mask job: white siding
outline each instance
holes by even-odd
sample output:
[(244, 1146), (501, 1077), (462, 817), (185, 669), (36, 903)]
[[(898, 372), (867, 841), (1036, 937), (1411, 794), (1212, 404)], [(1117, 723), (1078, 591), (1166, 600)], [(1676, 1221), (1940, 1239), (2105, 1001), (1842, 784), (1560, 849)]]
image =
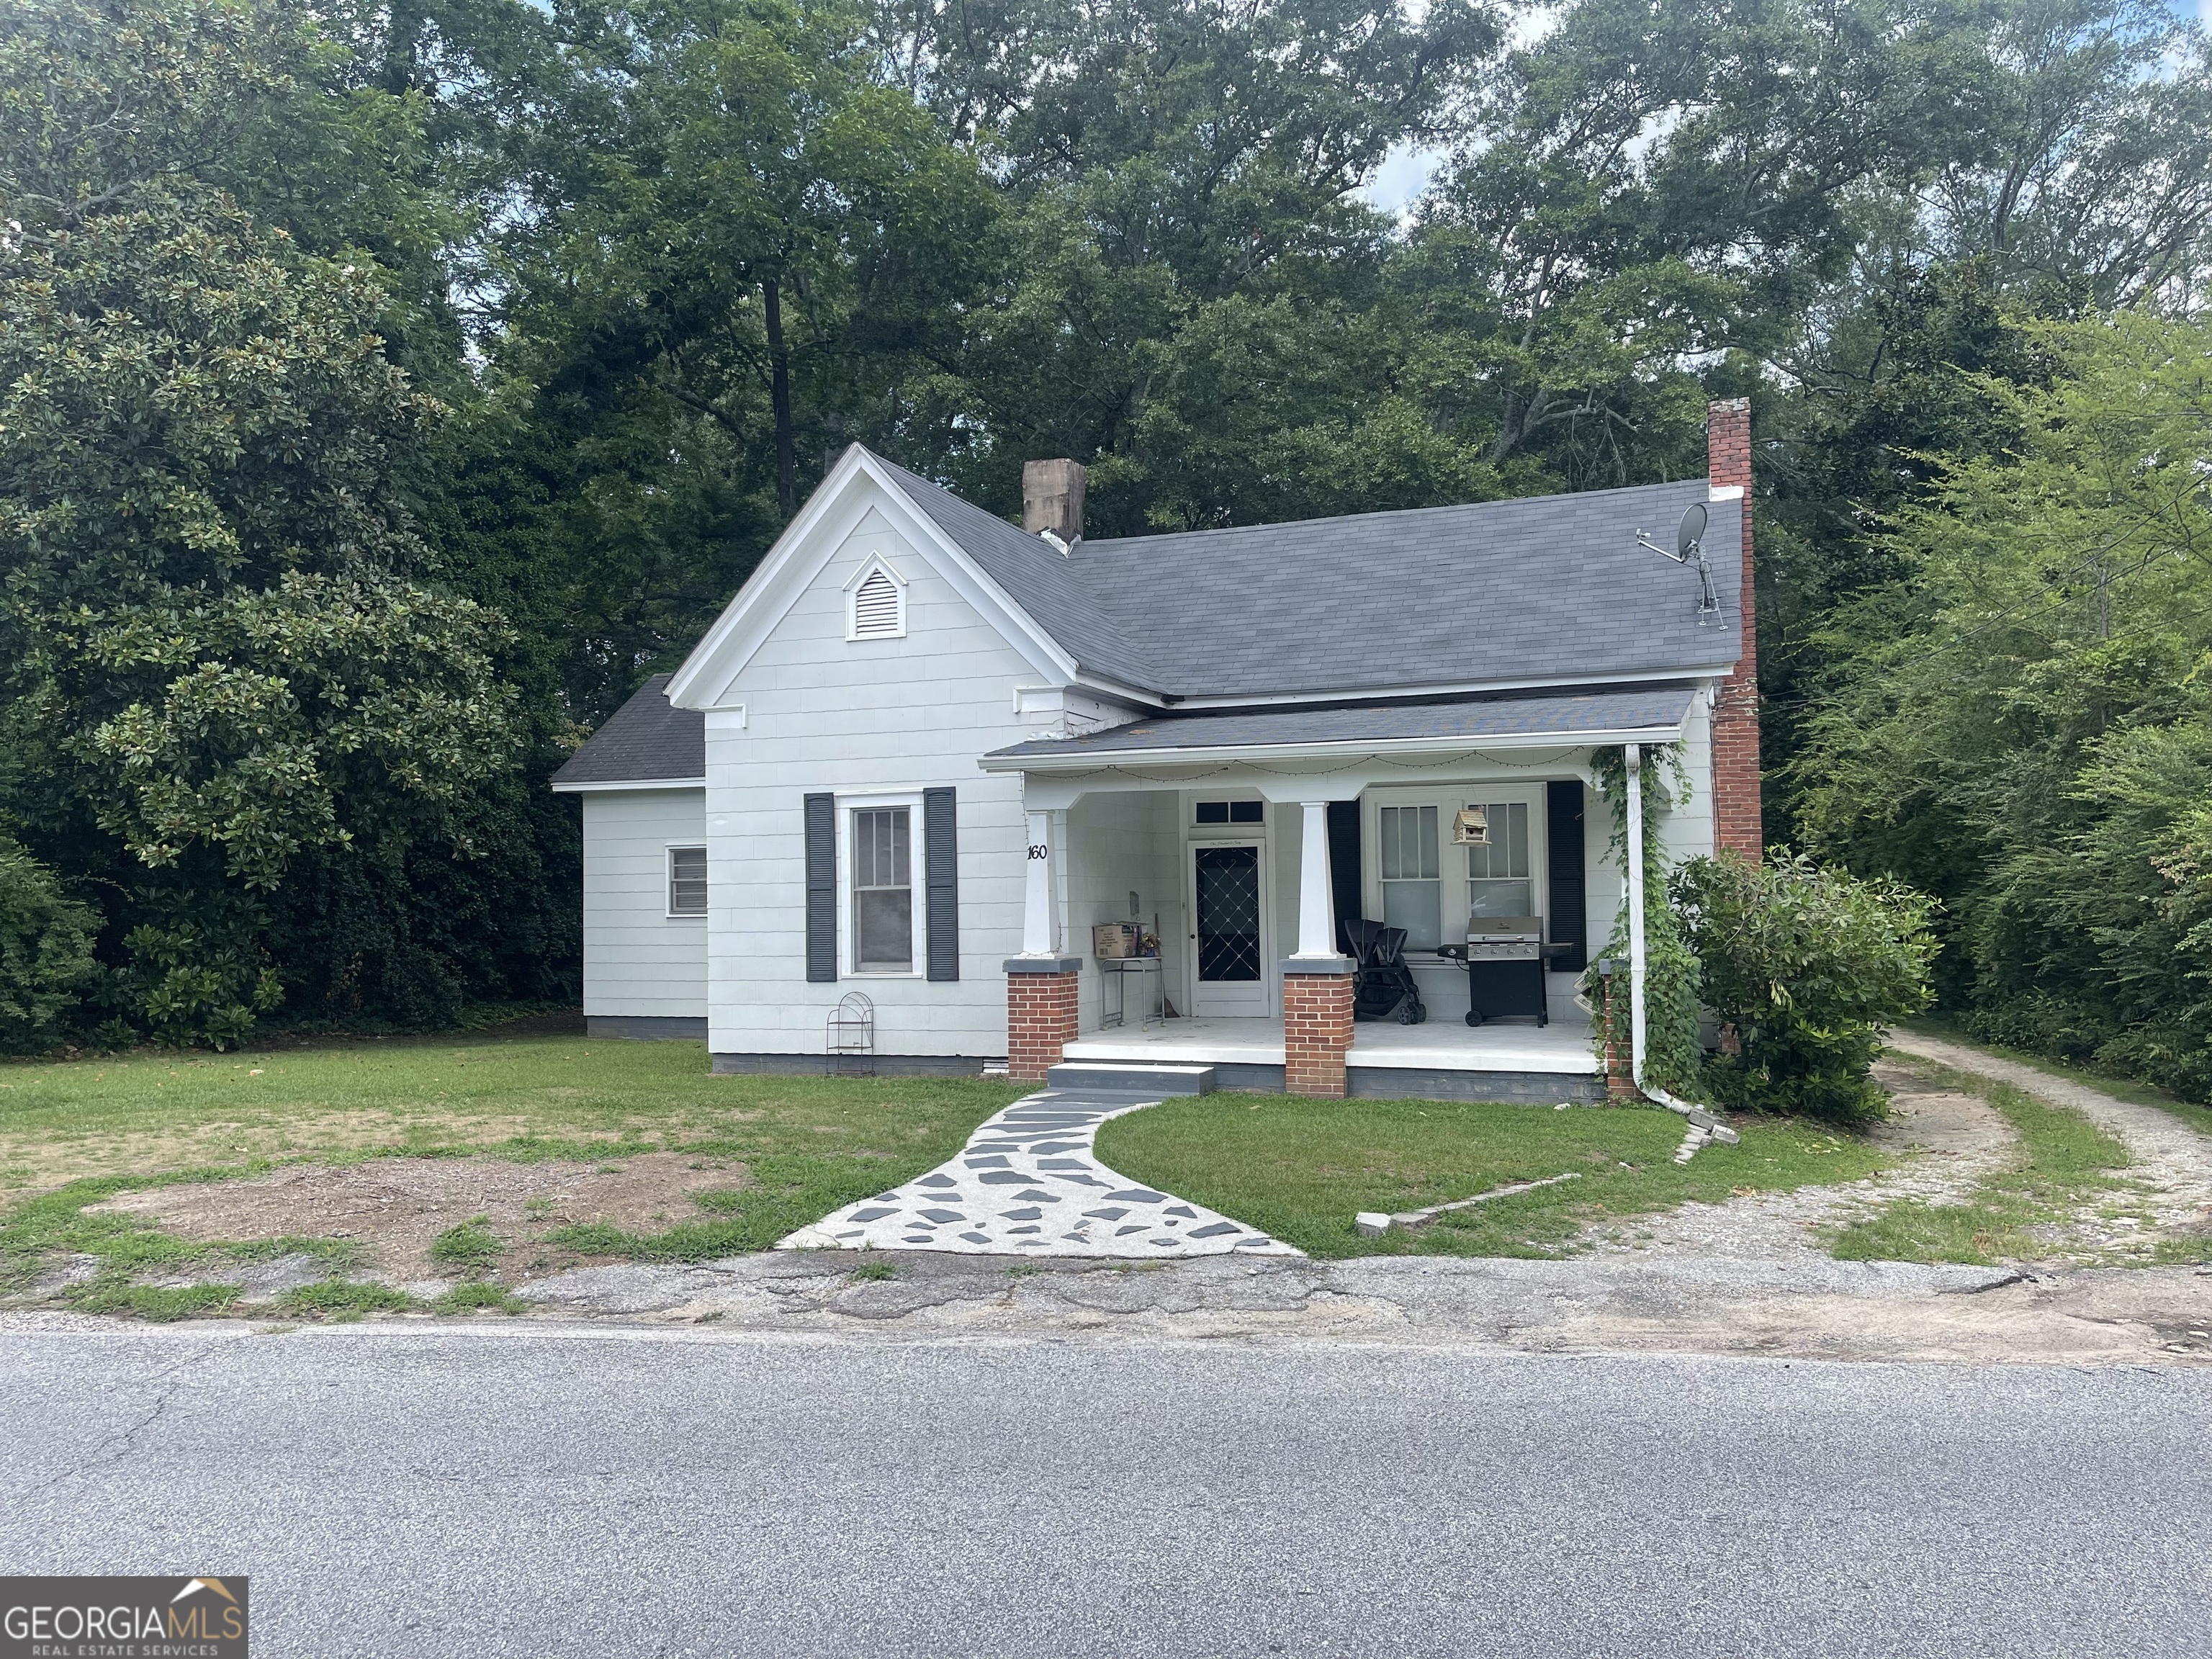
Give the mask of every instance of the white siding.
[[(1027, 736), (1013, 692), (1036, 673), (878, 513), (868, 514), (714, 703), (744, 705), (744, 729), (708, 708), (707, 730), (710, 921), (709, 1048), (716, 1054), (812, 1054), (823, 1052), (825, 1020), (845, 991), (861, 990), (874, 1001), (880, 1054), (995, 1056), (1006, 1053), (1003, 959), (1019, 952), (1025, 846), (1019, 776), (981, 773), (976, 757)], [(805, 980), (803, 799), (808, 793), (884, 793), (940, 786), (958, 790), (961, 977), (957, 982), (845, 972), (836, 984)], [(907, 583), (908, 628), (904, 638), (847, 641), (845, 586), (866, 560), (883, 556)], [(917, 822), (914, 859), (919, 884), (923, 850)]]
[(707, 1012), (708, 924), (703, 917), (670, 918), (666, 913), (666, 848), (672, 844), (705, 845), (705, 791), (696, 789), (594, 792), (581, 794), (584, 870), (584, 999), (586, 1015), (702, 1018)]
[[(1138, 893), (1141, 926), (1160, 927), (1169, 1001), (1182, 1011), (1188, 1008), (1183, 984), (1184, 932), (1178, 797), (1170, 792), (1088, 794), (1070, 809), (1069, 906), (1070, 951), (1085, 959), (1080, 983), (1079, 1026), (1086, 1031), (1098, 1027), (1104, 993), (1102, 977), (1091, 957), (1091, 928), (1094, 923), (1130, 921), (1129, 894)], [(1127, 1012), (1133, 1025), (1141, 1018), (1141, 1003), (1152, 988), (1133, 977), (1127, 985)]]

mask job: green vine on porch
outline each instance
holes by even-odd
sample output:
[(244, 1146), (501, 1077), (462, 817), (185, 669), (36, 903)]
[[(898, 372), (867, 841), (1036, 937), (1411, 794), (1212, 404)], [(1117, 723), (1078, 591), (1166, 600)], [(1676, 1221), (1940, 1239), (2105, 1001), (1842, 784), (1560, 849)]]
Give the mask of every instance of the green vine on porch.
[[(1678, 744), (1654, 744), (1643, 750), (1646, 1039), (1645, 1076), (1653, 1085), (1685, 1098), (1695, 1095), (1705, 1062), (1699, 1032), (1701, 969), (1687, 943), (1680, 918), (1668, 902), (1660, 825), (1667, 811), (1687, 804), (1692, 794)], [(1629, 913), (1624, 902), (1603, 951), (1585, 972), (1579, 988), (1594, 1011), (1593, 1044), (1602, 1068), (1609, 1042), (1625, 1055), (1631, 1049), (1632, 1018), (1625, 969), (1629, 956)], [(1607, 851), (1627, 892), (1627, 771), (1624, 748), (1594, 750), (1590, 763), (1595, 784), (1610, 809), (1612, 824)], [(1607, 957), (1623, 963), (1622, 990), (1607, 1004), (1597, 963)]]

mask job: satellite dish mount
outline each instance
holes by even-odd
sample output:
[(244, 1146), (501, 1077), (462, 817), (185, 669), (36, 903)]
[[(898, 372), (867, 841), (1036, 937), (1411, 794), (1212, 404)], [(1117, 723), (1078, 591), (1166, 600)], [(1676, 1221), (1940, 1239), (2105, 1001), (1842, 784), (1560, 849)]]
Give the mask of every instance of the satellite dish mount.
[(1708, 523), (1708, 513), (1705, 504), (1693, 502), (1685, 510), (1678, 526), (1675, 549), (1670, 550), (1655, 541), (1649, 532), (1637, 531), (1638, 544), (1676, 563), (1695, 566), (1700, 582), (1700, 600), (1698, 612), (1701, 623), (1718, 617), (1722, 611), (1701, 541)]

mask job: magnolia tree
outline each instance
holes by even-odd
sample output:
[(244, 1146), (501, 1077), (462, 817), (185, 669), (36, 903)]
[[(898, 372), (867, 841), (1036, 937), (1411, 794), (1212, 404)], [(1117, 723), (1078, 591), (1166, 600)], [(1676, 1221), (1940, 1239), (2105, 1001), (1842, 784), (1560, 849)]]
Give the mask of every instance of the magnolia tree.
[(121, 1019), (176, 1039), (236, 1040), (277, 994), (252, 942), (255, 896), (274, 890), (303, 849), (346, 846), (359, 834), (436, 834), (434, 810), (508, 762), (511, 700), (492, 672), (503, 623), (424, 579), (425, 552), (394, 504), (393, 455), (440, 412), (386, 357), (376, 328), (381, 294), (360, 270), (307, 259), (215, 191), (155, 182), (101, 203), (56, 207), (8, 231), (0, 269), (0, 684), (81, 811), (154, 876), (127, 938)]

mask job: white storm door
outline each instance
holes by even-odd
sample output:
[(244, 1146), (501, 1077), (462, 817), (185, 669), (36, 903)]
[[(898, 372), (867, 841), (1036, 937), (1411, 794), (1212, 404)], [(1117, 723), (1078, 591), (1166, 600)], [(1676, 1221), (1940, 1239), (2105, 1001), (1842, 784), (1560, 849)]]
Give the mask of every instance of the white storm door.
[(1193, 979), (1192, 1014), (1197, 1018), (1267, 1018), (1273, 1011), (1263, 842), (1204, 841), (1190, 844)]

